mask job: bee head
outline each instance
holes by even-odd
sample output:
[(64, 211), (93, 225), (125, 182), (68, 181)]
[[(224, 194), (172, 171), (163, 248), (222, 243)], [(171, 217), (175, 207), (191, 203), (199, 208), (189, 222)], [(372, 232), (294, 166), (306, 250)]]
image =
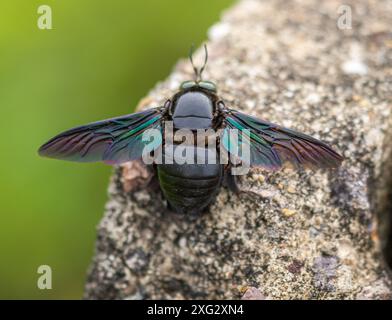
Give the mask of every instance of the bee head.
[(217, 87), (215, 83), (208, 81), (202, 80), (202, 74), (206, 66), (208, 59), (208, 52), (207, 47), (208, 46), (204, 45), (205, 55), (204, 63), (201, 68), (197, 68), (194, 64), (193, 59), (194, 46), (192, 45), (190, 50), (189, 57), (191, 63), (194, 71), (195, 76), (194, 80), (185, 81), (181, 83), (180, 88), (181, 91), (191, 89), (196, 89), (198, 88), (206, 90), (214, 93), (217, 91)]

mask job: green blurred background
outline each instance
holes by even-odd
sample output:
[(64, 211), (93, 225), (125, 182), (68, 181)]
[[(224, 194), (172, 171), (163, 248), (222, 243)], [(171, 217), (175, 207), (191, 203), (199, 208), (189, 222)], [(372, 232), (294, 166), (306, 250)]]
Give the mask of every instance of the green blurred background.
[[(221, 11), (232, 4), (234, 0), (201, 0), (197, 1), (167, 0), (122, 1), (70, 0), (2, 0), (0, 4), (0, 135), (1, 143), (0, 172), (0, 206), (1, 210), (0, 233), (0, 299), (16, 298), (55, 299), (81, 298), (87, 269), (94, 251), (95, 229), (102, 215), (111, 168), (102, 164), (77, 164), (39, 158), (36, 151), (41, 144), (58, 132), (84, 123), (132, 112), (135, 105), (157, 81), (164, 79), (178, 59), (187, 55), (191, 43), (200, 44), (205, 38), (208, 27), (219, 19)], [(53, 290), (39, 290), (37, 286), (37, 267), (43, 264), (51, 265), (53, 272)], [(53, 30), (41, 30), (37, 28), (38, 7), (43, 4), (50, 5), (53, 15)]]

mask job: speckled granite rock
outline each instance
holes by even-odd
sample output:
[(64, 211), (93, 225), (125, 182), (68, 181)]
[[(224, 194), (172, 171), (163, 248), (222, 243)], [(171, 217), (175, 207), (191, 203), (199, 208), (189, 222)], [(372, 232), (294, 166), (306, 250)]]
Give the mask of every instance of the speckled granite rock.
[[(342, 167), (334, 171), (294, 171), (287, 169), (280, 172), (253, 171), (241, 182), (242, 194), (238, 197), (223, 188), (210, 212), (196, 219), (167, 212), (159, 190), (150, 183), (151, 173), (137, 163), (128, 164), (116, 169), (110, 187), (110, 199), (107, 204), (105, 216), (99, 226), (96, 253), (89, 274), (85, 294), (88, 299), (222, 298), (303, 299), (387, 299), (392, 297), (392, 286), (380, 249), (389, 227), (388, 186), (392, 185), (391, 162), (392, 134), (392, 6), (390, 1), (343, 1), (352, 7), (352, 30), (338, 30), (337, 24), (339, 1), (249, 1), (240, 2), (227, 12), (220, 23), (211, 28), (209, 47), (210, 59), (204, 78), (212, 78), (219, 86), (221, 95), (229, 106), (263, 118), (313, 135), (335, 146), (346, 158)], [(160, 104), (175, 91), (181, 81), (191, 77), (192, 69), (186, 60), (179, 63), (169, 79), (155, 88), (141, 106)]]

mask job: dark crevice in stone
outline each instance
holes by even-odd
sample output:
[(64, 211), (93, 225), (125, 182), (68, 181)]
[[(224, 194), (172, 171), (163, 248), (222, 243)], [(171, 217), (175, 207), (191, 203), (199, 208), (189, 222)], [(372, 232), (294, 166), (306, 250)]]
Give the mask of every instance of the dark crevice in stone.
[(389, 125), (389, 131), (386, 135), (386, 138), (384, 144), (384, 160), (380, 172), (379, 183), (369, 182), (369, 197), (372, 208), (377, 214), (377, 235), (379, 238), (382, 254), (383, 263), (386, 264), (391, 281), (392, 279), (392, 160), (392, 146), (391, 142), (392, 134), (392, 129)]
[[(389, 218), (388, 225), (385, 236), (385, 245), (383, 249), (383, 251), (385, 258), (386, 262), (390, 269), (392, 268), (392, 223), (390, 218)], [(389, 217), (392, 215), (392, 203), (390, 202), (389, 201), (387, 208), (387, 212)], [(392, 190), (390, 190), (388, 194), (388, 199), (392, 199)]]
[(385, 261), (390, 270), (392, 269), (392, 178), (391, 171), (388, 171), (389, 175), (387, 186), (383, 200), (384, 202), (379, 209), (378, 215), (379, 223), (378, 229), (380, 240), (381, 246)]

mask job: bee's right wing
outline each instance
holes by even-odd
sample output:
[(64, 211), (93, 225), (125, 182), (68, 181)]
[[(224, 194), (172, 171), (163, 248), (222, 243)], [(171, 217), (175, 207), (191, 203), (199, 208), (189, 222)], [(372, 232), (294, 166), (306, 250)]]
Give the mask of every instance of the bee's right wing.
[[(344, 158), (323, 142), (305, 134), (292, 130), (240, 112), (235, 110), (230, 110), (223, 120), (226, 126), (222, 138), (224, 148), (230, 153), (238, 156), (238, 151), (242, 145), (248, 146), (249, 152), (248, 159), (240, 159), (252, 166), (260, 167), (271, 170), (277, 170), (281, 168), (286, 161), (295, 166), (300, 166), (314, 168), (329, 168), (338, 167)], [(234, 129), (239, 130), (242, 134), (235, 138), (231, 138), (229, 133), (230, 129)]]
[(150, 129), (158, 129), (154, 132), (161, 136), (154, 140), (154, 149), (158, 148), (162, 141), (162, 127), (161, 125), (162, 115), (159, 108), (153, 108), (145, 111), (92, 123), (71, 129), (59, 134), (40, 147), (39, 152), (40, 156), (65, 160), (80, 162), (90, 162), (103, 161), (110, 164), (117, 164), (141, 158), (146, 146), (151, 141), (143, 141), (143, 133)]

